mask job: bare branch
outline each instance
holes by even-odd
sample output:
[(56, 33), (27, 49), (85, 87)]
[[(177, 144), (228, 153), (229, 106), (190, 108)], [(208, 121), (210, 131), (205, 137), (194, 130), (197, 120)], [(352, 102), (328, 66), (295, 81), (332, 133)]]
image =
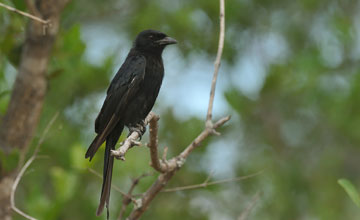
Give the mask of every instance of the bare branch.
[(220, 28), (219, 39), (217, 55), (215, 60), (214, 67), (214, 72), (211, 87), (210, 96), (206, 121), (206, 125), (208, 128), (212, 128), (212, 114), (214, 98), (215, 94), (215, 90), (218, 73), (220, 66), (221, 58), (223, 51), (225, 35), (225, 4), (224, 0), (220, 0)]
[[(140, 134), (138, 132), (134, 131), (129, 135), (120, 147), (116, 150), (111, 150), (111, 155), (118, 159), (125, 161), (125, 155), (128, 150), (132, 147), (136, 145), (140, 145), (140, 144), (137, 140), (140, 136)], [(144, 122), (145, 127), (148, 123), (149, 125), (150, 119), (151, 121), (153, 117), (159, 117), (152, 112), (151, 111), (145, 119)]]
[(246, 220), (249, 215), (251, 211), (255, 205), (257, 201), (260, 197), (261, 196), (261, 192), (260, 191), (256, 193), (252, 199), (252, 201), (251, 202), (241, 214), (238, 219), (239, 220)]
[(264, 171), (259, 171), (259, 172), (252, 174), (249, 175), (232, 178), (225, 179), (216, 181), (213, 181), (209, 182), (209, 176), (203, 183), (191, 185), (178, 187), (167, 189), (162, 190), (161, 192), (171, 192), (187, 190), (200, 188), (204, 188), (208, 186), (213, 185), (221, 184), (231, 182), (235, 182), (251, 178), (256, 176), (262, 173)]
[(35, 220), (37, 219), (31, 216), (30, 216), (22, 211), (16, 207), (15, 200), (15, 195), (17, 187), (22, 177), (27, 169), (36, 158), (38, 154), (40, 147), (43, 143), (48, 132), (55, 121), (59, 114), (58, 111), (52, 118), (46, 127), (36, 146), (33, 154), (25, 164), (20, 171), (17, 176), (12, 186), (10, 199), (11, 207), (13, 210), (22, 216), (30, 220)]
[[(10, 11), (14, 12), (29, 18), (44, 24), (44, 25), (48, 25), (50, 22), (50, 20), (44, 20), (38, 17), (33, 15), (19, 10), (10, 6), (6, 5), (2, 3), (0, 3), (0, 6), (5, 8)], [(28, 9), (31, 10), (31, 8)]]
[(158, 123), (157, 123), (160, 118), (160, 117), (156, 115), (150, 120), (149, 127), (150, 127), (149, 131), (150, 141), (148, 145), (148, 146), (150, 149), (151, 162), (151, 166), (156, 170), (162, 173), (166, 171), (167, 170), (165, 164), (161, 163), (158, 157), (158, 139), (157, 135), (158, 131)]

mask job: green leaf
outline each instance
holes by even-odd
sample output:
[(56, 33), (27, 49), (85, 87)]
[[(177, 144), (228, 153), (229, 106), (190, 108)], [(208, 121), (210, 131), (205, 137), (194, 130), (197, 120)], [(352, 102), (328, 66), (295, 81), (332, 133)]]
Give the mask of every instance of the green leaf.
[(358, 192), (354, 186), (349, 180), (345, 179), (339, 179), (338, 182), (344, 189), (356, 205), (360, 208), (360, 197)]

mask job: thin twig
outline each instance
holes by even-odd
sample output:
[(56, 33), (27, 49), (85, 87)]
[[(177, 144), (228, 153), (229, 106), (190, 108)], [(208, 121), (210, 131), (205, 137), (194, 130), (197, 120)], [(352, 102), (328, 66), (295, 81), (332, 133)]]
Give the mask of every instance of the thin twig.
[(208, 128), (212, 128), (212, 114), (214, 98), (215, 94), (215, 90), (217, 79), (218, 73), (220, 66), (221, 58), (223, 51), (225, 35), (225, 4), (224, 0), (220, 0), (220, 29), (218, 46), (217, 55), (214, 64), (214, 72), (211, 87), (210, 96), (207, 115), (206, 120), (206, 125)]
[[(116, 150), (111, 150), (111, 155), (118, 159), (125, 161), (125, 155), (128, 150), (132, 147), (136, 145), (140, 145), (140, 144), (137, 140), (140, 136), (140, 134), (138, 132), (134, 131), (129, 135), (120, 147)], [(153, 112), (150, 112), (144, 121), (144, 125), (145, 127), (149, 123), (152, 118), (156, 116)]]
[(238, 219), (239, 220), (246, 220), (249, 215), (251, 211), (255, 205), (257, 201), (260, 197), (261, 196), (261, 192), (260, 191), (256, 193), (252, 199), (252, 201), (251, 202), (241, 214)]
[(244, 176), (237, 177), (214, 181), (209, 182), (209, 178), (206, 179), (203, 183), (199, 184), (190, 185), (186, 186), (176, 187), (162, 190), (161, 192), (171, 192), (187, 190), (200, 188), (204, 188), (211, 185), (215, 185), (225, 183), (231, 182), (235, 182), (251, 178), (256, 176), (262, 173), (264, 171), (259, 171), (259, 172), (252, 174)]
[(3, 7), (8, 10), (19, 14), (34, 20), (44, 24), (44, 25), (48, 25), (50, 22), (50, 20), (44, 20), (38, 17), (25, 12), (19, 10), (10, 6), (6, 5), (2, 3), (0, 3), (0, 6)]
[(52, 118), (47, 125), (35, 148), (33, 155), (32, 155), (22, 168), (18, 174), (15, 180), (11, 190), (10, 200), (11, 208), (16, 212), (22, 216), (30, 220), (35, 220), (37, 219), (31, 216), (30, 216), (22, 211), (16, 207), (15, 200), (15, 195), (17, 187), (22, 177), (27, 169), (36, 158), (39, 151), (40, 147), (43, 143), (48, 132), (55, 121), (59, 114), (58, 111)]

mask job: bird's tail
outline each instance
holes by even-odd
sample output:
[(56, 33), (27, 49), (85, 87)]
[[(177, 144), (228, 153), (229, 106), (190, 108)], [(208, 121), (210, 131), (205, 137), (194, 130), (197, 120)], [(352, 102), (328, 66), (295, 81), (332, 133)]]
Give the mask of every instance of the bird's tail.
[[(100, 203), (97, 210), (96, 215), (99, 216), (102, 212), (104, 208), (105, 205), (108, 211), (109, 209), (109, 204), (110, 194), (112, 175), (114, 159), (115, 158), (111, 156), (111, 150), (114, 150), (117, 142), (120, 136), (123, 129), (123, 125), (120, 125), (120, 128), (116, 128), (108, 137), (106, 140), (106, 145), (104, 157), (104, 162), (103, 179), (102, 190), (101, 192)], [(109, 218), (109, 212), (107, 212), (107, 218)]]

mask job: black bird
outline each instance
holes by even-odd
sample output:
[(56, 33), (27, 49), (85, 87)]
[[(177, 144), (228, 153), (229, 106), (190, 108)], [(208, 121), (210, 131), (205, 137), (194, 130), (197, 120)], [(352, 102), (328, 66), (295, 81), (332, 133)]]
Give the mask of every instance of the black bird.
[(100, 202), (96, 214), (101, 215), (105, 204), (108, 211), (112, 175), (113, 163), (114, 159), (111, 155), (111, 150), (115, 149), (115, 146), (125, 126), (129, 127), (129, 132), (136, 131), (142, 135), (145, 131), (144, 120), (152, 108), (158, 95), (164, 74), (164, 68), (162, 58), (162, 53), (165, 47), (170, 44), (177, 44), (176, 40), (159, 31), (151, 30), (146, 30), (139, 33), (126, 59), (111, 82), (107, 91), (107, 95), (100, 112), (97, 117), (95, 123), (95, 131), (97, 135), (87, 150), (85, 157), (91, 160), (100, 146), (106, 141), (106, 145), (104, 158), (103, 181)]

